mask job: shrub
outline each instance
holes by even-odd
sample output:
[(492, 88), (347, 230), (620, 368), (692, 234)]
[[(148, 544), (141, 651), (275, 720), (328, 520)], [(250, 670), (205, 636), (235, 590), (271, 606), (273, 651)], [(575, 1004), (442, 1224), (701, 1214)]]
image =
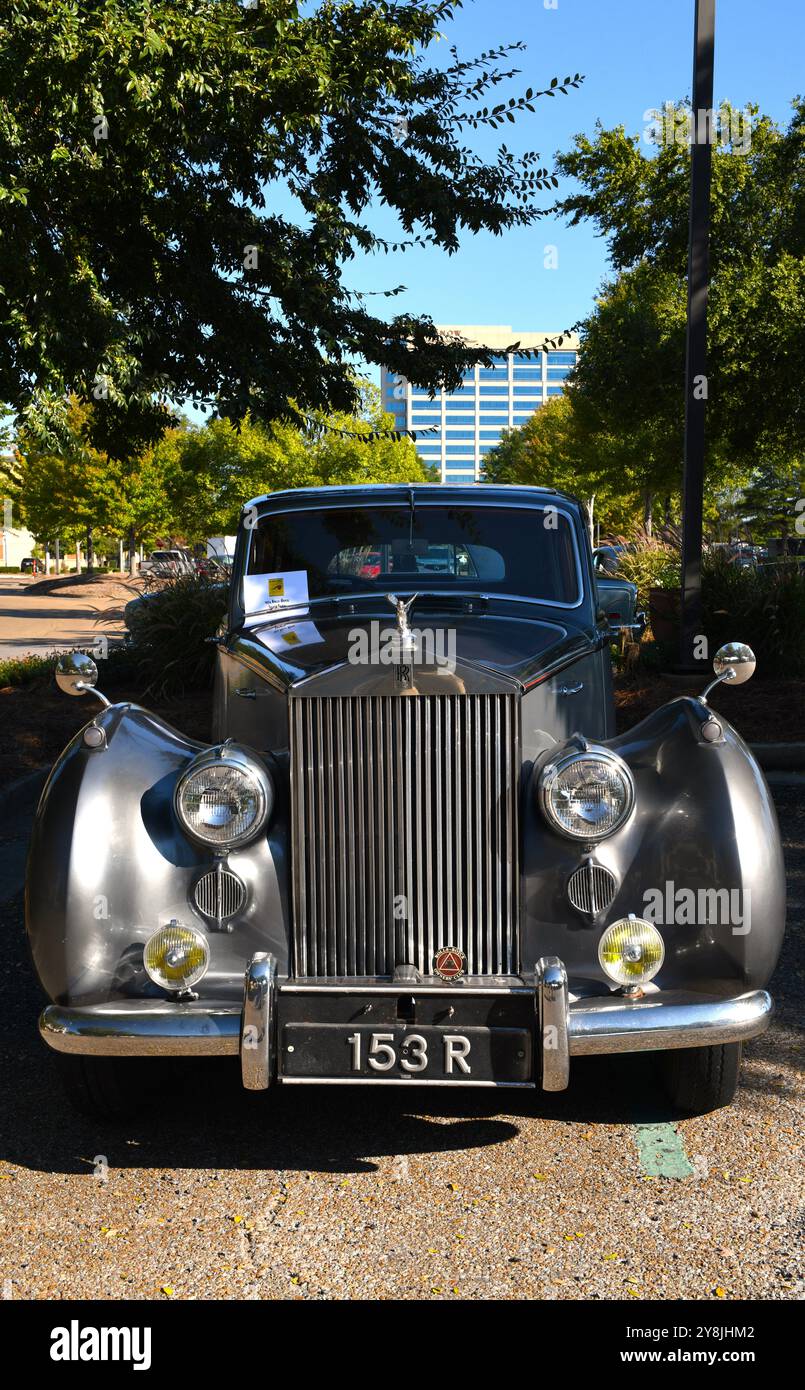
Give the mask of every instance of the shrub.
[(57, 658), (56, 653), (43, 656), (29, 654), (20, 658), (0, 660), (0, 687), (28, 685), (45, 677), (51, 678)]
[(648, 610), (650, 590), (656, 588), (679, 589), (681, 582), (681, 564), (679, 550), (659, 539), (643, 538), (629, 544), (629, 548), (619, 553), (618, 560), (618, 574), (636, 584), (638, 591), (638, 607)]
[(716, 553), (705, 557), (702, 570), (703, 629), (708, 638), (712, 654), (724, 642), (737, 640), (747, 642), (757, 657), (759, 674), (797, 677), (805, 675), (805, 569), (795, 561), (744, 569), (728, 563), (723, 554)]
[(227, 601), (227, 586), (197, 575), (187, 575), (166, 581), (146, 591), (141, 600), (127, 614), (131, 640), (128, 649), (136, 661), (146, 691), (160, 696), (180, 695), (191, 689), (205, 686), (210, 682), (214, 661), (214, 646), (207, 640), (215, 635), (225, 613)]

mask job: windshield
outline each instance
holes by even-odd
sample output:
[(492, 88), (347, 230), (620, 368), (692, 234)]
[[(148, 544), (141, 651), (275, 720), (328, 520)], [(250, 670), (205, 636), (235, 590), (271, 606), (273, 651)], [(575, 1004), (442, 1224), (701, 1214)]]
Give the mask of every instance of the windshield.
[(560, 605), (574, 605), (581, 599), (580, 580), (570, 519), (553, 507), (508, 508), (504, 507), (420, 506), (397, 505), (382, 507), (341, 507), (265, 515), (252, 533), (247, 569), (249, 576), (302, 576), (308, 598), (394, 591), (396, 587), (509, 594)]

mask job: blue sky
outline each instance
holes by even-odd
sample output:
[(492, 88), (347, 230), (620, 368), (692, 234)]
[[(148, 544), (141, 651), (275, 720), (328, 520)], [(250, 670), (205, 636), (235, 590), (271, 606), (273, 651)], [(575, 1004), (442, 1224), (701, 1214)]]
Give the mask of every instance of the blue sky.
[[(592, 133), (597, 119), (607, 126), (622, 124), (632, 133), (643, 132), (645, 110), (690, 95), (694, 0), (557, 0), (557, 8), (545, 8), (544, 0), (468, 0), (444, 33), (466, 58), (506, 41), (523, 39), (528, 50), (515, 58), (524, 75), (510, 84), (507, 96), (528, 86), (546, 87), (551, 77), (580, 71), (587, 78), (579, 91), (537, 102), (536, 115), (524, 115), (501, 136), (515, 153), (535, 147), (549, 167), (556, 152), (569, 148), (576, 132)], [(502, 238), (467, 235), (453, 257), (430, 248), (387, 257), (359, 258), (349, 266), (348, 281), (353, 288), (371, 291), (406, 284), (406, 293), (382, 302), (391, 314), (402, 309), (430, 313), (437, 323), (510, 323), (515, 330), (561, 330), (588, 313), (607, 266), (605, 245), (586, 225), (573, 229), (549, 217), (529, 228), (506, 232)], [(782, 124), (787, 121), (792, 97), (804, 89), (805, 0), (717, 0), (715, 105), (726, 99), (740, 107), (751, 102)], [(385, 209), (371, 218), (374, 229), (394, 237), (398, 225)], [(496, 137), (489, 131), (469, 136), (481, 151), (491, 152)], [(543, 269), (544, 245), (558, 247), (558, 269)]]

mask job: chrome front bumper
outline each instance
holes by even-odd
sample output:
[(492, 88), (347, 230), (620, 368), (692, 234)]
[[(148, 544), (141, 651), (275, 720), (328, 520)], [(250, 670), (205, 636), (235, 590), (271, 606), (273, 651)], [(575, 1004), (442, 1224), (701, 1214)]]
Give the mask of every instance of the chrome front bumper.
[[(570, 1060), (573, 1056), (697, 1047), (740, 1041), (759, 1035), (768, 1027), (774, 1007), (769, 993), (758, 989), (734, 997), (712, 996), (680, 991), (656, 991), (636, 1000), (619, 994), (570, 999), (564, 963), (553, 957), (537, 962), (533, 989), (520, 980), (514, 989), (504, 983), (475, 989), (471, 982), (459, 986), (432, 984), (413, 986), (417, 993), (437, 994), (458, 1002), (462, 996), (533, 994), (542, 1070), (532, 1083), (552, 1092), (568, 1085)], [(369, 987), (343, 982), (303, 987), (294, 982), (278, 983), (275, 957), (262, 952), (252, 959), (246, 972), (243, 1005), (212, 1005), (208, 1002), (126, 1001), (81, 1007), (47, 1006), (39, 1021), (41, 1036), (55, 1051), (93, 1055), (136, 1056), (240, 1055), (243, 1085), (250, 1090), (265, 1090), (277, 1077), (277, 1003), (281, 993), (373, 995), (411, 993), (411, 986), (386, 982)]]

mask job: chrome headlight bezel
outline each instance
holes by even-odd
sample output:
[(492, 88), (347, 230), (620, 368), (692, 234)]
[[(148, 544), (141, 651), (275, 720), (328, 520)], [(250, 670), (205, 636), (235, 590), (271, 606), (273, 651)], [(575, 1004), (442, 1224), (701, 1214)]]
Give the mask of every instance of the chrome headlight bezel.
[[(177, 780), (173, 798), (174, 812), (183, 831), (193, 841), (209, 850), (225, 853), (252, 843), (265, 829), (273, 809), (275, 794), (273, 781), (265, 765), (247, 749), (234, 743), (226, 742), (203, 752), (190, 762)], [(191, 781), (201, 777), (211, 769), (223, 767), (246, 779), (255, 797), (257, 809), (254, 818), (245, 829), (238, 834), (227, 837), (206, 835), (187, 819), (184, 799)]]
[[(575, 748), (557, 758), (550, 758), (539, 774), (538, 785), (538, 797), (543, 816), (550, 827), (567, 839), (577, 843), (596, 843), (607, 838), (623, 827), (631, 815), (635, 802), (635, 787), (632, 773), (625, 761), (611, 750), (598, 745), (590, 744), (585, 749)], [(604, 829), (592, 825), (580, 831), (573, 830), (561, 822), (555, 814), (552, 802), (552, 793), (561, 775), (576, 762), (592, 762), (604, 763), (608, 768), (616, 770), (622, 779), (625, 791), (624, 809), (615, 823)]]

